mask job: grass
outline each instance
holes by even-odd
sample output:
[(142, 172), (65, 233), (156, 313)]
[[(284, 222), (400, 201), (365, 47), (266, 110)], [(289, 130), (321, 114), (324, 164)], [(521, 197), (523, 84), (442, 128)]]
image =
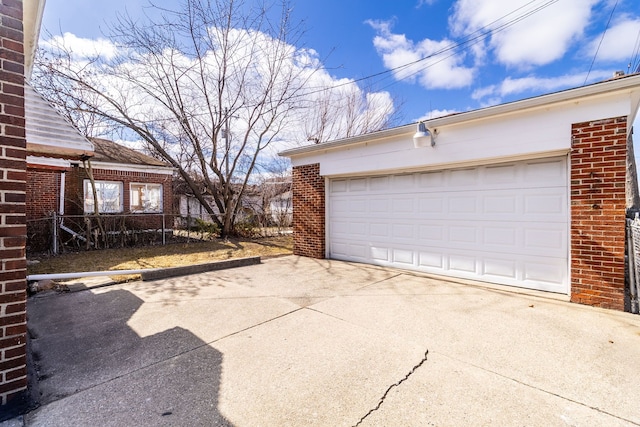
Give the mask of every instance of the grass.
[[(227, 259), (254, 256), (268, 257), (291, 254), (293, 244), (291, 235), (253, 239), (235, 239), (171, 244), (163, 246), (155, 246), (132, 248), (123, 248), (69, 253), (56, 256), (34, 258), (40, 262), (28, 266), (27, 270), (28, 274), (42, 274), (96, 271), (176, 267)], [(133, 280), (138, 279), (140, 275), (119, 276), (115, 275), (111, 278), (117, 281)]]

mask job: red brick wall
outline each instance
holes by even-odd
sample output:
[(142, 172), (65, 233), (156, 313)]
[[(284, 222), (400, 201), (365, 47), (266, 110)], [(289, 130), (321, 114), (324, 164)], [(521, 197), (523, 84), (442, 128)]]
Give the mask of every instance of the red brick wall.
[[(163, 188), (163, 207), (164, 213), (168, 215), (172, 213), (173, 203), (172, 175), (157, 174), (142, 172), (93, 169), (94, 180), (115, 181), (123, 183), (123, 213), (130, 213), (130, 183), (143, 183), (162, 184)], [(84, 207), (83, 202), (83, 185), (84, 179), (89, 179), (83, 167), (76, 167), (68, 174), (66, 191), (67, 197), (66, 213), (70, 215), (82, 215)], [(162, 218), (158, 215), (147, 215), (146, 219), (142, 220), (145, 214), (140, 214), (140, 221), (144, 221), (143, 225), (152, 228), (159, 228), (162, 224)], [(166, 218), (166, 227), (170, 229), (173, 223), (172, 219)]]
[(313, 164), (293, 168), (293, 186), (292, 191), (294, 244), (294, 254), (304, 256), (321, 259), (325, 257), (325, 182), (324, 177), (320, 176), (320, 164)]
[(58, 211), (61, 171), (41, 169), (34, 169), (28, 168), (27, 173), (26, 207), (27, 221), (32, 221), (50, 217), (51, 212)]
[(24, 66), (22, 20), (22, 0), (0, 0), (0, 86), (0, 267), (0, 404), (11, 406), (22, 400), (27, 386), (26, 367), (26, 269), (25, 249), (26, 229), (25, 207), (26, 177), (26, 151), (24, 121)]
[(624, 310), (625, 274), (624, 254), (625, 250), (625, 190), (627, 123), (626, 116), (609, 119), (573, 124), (572, 131), (571, 172), (571, 300), (575, 302), (620, 310)]

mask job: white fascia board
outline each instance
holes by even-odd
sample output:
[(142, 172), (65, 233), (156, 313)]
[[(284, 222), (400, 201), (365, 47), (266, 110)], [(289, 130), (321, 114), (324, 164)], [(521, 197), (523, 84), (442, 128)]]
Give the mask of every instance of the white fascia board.
[[(608, 97), (616, 96), (624, 99), (626, 112), (621, 115), (634, 115), (638, 108), (637, 101), (640, 90), (640, 74), (626, 77), (527, 99), (485, 108), (451, 115), (424, 121), (429, 129), (437, 128), (505, 117), (509, 115), (523, 115), (533, 111), (546, 109), (564, 104), (573, 105)], [(383, 142), (384, 140), (395, 139), (400, 136), (411, 138), (416, 130), (416, 123), (395, 128), (319, 144), (310, 145), (284, 151), (278, 154), (283, 157), (296, 158), (338, 150), (350, 149), (359, 145)], [(613, 113), (605, 116), (584, 119), (584, 121), (616, 116), (621, 114)]]
[(23, 5), (23, 22), (24, 40), (25, 62), (25, 77), (27, 81), (29, 81), (32, 73), (35, 54), (37, 47), (42, 21), (45, 4), (45, 0), (24, 0)]
[(35, 156), (28, 155), (26, 159), (27, 165), (36, 165), (53, 167), (66, 168), (71, 168), (71, 162), (66, 159), (55, 158)]
[(541, 107), (512, 111), (472, 120), (458, 120), (456, 116), (438, 119), (436, 145), (427, 147), (415, 148), (412, 138), (416, 126), (409, 127), (406, 133), (382, 139), (368, 139), (363, 142), (326, 150), (317, 150), (290, 157), (293, 166), (319, 163), (321, 176), (343, 176), (376, 173), (392, 173), (417, 170), (458, 167), (475, 164), (561, 155), (568, 153), (571, 148), (571, 125), (575, 123), (629, 115), (631, 110), (632, 94), (628, 92), (609, 92), (597, 97), (585, 97), (578, 100), (547, 104)]
[(116, 163), (112, 163), (91, 161), (92, 168), (97, 169), (119, 171), (135, 172), (139, 172), (157, 174), (172, 175), (176, 169), (171, 167), (164, 167), (145, 165), (122, 164)]

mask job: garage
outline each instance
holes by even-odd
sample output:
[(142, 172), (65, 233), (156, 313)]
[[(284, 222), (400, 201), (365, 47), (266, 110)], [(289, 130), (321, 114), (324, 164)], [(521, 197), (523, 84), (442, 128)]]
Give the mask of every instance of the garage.
[(292, 159), (294, 255), (372, 264), (459, 279), (505, 285), (505, 289), (525, 288), (567, 295), (570, 301), (624, 311), (626, 304), (625, 270), (626, 162), (633, 121), (640, 107), (640, 75), (633, 75), (500, 105), (438, 117), (362, 135), (295, 148), (279, 153)]
[(361, 177), (330, 179), (328, 195), (328, 253), (331, 258), (389, 266), (431, 273), (562, 293), (568, 293), (568, 198), (566, 157), (547, 159), (515, 162), (446, 170)]

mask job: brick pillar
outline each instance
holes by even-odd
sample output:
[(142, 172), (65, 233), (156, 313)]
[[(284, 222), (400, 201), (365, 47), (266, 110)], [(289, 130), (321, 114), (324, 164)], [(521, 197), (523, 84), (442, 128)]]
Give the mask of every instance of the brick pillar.
[(325, 257), (325, 180), (320, 174), (320, 164), (312, 164), (293, 168), (293, 220), (294, 242), (294, 254), (308, 257), (321, 259)]
[(7, 405), (1, 412), (9, 413), (12, 407), (22, 405), (27, 387), (26, 366), (26, 266), (25, 252), (26, 230), (25, 208), (26, 190), (26, 157), (24, 103), (24, 64), (22, 10), (22, 0), (0, 0), (0, 165), (0, 404)]
[(571, 301), (606, 308), (624, 310), (625, 280), (625, 192), (627, 121), (626, 116), (596, 121), (572, 124), (571, 176)]

